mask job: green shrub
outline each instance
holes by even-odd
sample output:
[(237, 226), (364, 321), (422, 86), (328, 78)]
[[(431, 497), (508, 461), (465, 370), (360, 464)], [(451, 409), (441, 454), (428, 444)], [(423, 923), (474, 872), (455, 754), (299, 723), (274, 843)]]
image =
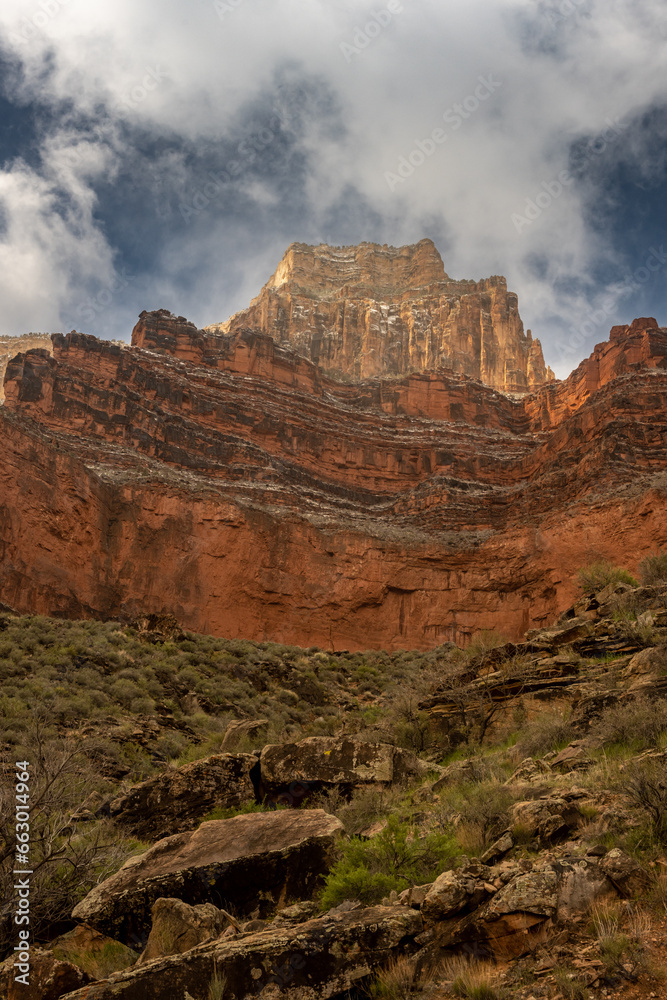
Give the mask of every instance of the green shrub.
[(378, 973), (368, 989), (368, 996), (373, 1000), (410, 1000), (414, 995), (416, 976), (417, 972), (414, 959), (407, 957), (400, 957), (395, 959), (385, 968)]
[(410, 886), (432, 881), (450, 865), (460, 851), (455, 839), (449, 834), (432, 832), (423, 838), (417, 838), (406, 822), (402, 823), (393, 815), (381, 833), (369, 840), (353, 837), (342, 847), (342, 856), (329, 873), (321, 898), (322, 909), (326, 911), (349, 899), (358, 900), (368, 906), (378, 903), (393, 890), (400, 891)]
[(569, 744), (575, 737), (575, 731), (571, 722), (562, 714), (551, 712), (546, 712), (540, 714), (527, 725), (517, 741), (520, 753), (524, 757), (541, 757), (552, 751), (561, 749)]
[[(17, 754), (3, 754), (0, 782), (0, 844), (0, 899), (13, 899), (13, 850), (6, 848), (13, 843), (15, 835), (14, 816), (7, 807), (14, 799), (14, 767), (8, 765), (17, 760), (30, 760), (30, 853), (32, 890), (30, 920), (31, 931), (37, 938), (48, 939), (52, 929), (68, 919), (72, 909), (90, 889), (119, 868), (130, 852), (128, 846), (106, 820), (78, 823), (73, 817), (87, 803), (92, 791), (108, 792), (109, 787), (96, 769), (94, 741), (53, 737), (40, 719), (33, 717), (26, 722)], [(8, 908), (0, 909), (0, 959), (13, 942)]]
[(623, 583), (633, 586), (638, 586), (639, 582), (624, 568), (615, 566), (607, 561), (598, 561), (578, 571), (578, 582), (583, 594), (597, 593), (610, 584)]
[(458, 813), (459, 821), (456, 831), (457, 841), (465, 854), (480, 854), (507, 828), (509, 821), (509, 809), (517, 798), (516, 793), (503, 783), (491, 780), (475, 783), (469, 781), (443, 791), (443, 797), (451, 809)]
[(646, 557), (640, 562), (639, 567), (641, 582), (646, 585), (655, 585), (663, 583), (667, 583), (667, 552), (663, 552), (659, 549), (656, 553)]
[(465, 653), (471, 658), (478, 656), (482, 656), (494, 649), (507, 644), (507, 638), (492, 629), (483, 629), (474, 634), (470, 644), (465, 648)]
[(618, 746), (637, 753), (658, 746), (662, 735), (667, 731), (667, 701), (652, 701), (647, 698), (640, 698), (625, 704), (608, 707), (591, 729), (591, 734), (602, 742), (605, 747)]
[(224, 974), (220, 975), (216, 971), (210, 981), (208, 994), (208, 1000), (224, 1000), (226, 991), (227, 981)]

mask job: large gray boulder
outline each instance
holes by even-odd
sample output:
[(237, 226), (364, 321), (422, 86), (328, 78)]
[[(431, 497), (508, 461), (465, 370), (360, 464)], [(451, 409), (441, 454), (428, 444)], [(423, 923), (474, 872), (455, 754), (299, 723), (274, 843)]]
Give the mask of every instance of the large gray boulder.
[(117, 873), (94, 888), (74, 909), (72, 916), (134, 947), (145, 946), (151, 926), (151, 907), (159, 897), (173, 897), (192, 905), (209, 902), (238, 914), (248, 914), (258, 909), (262, 915), (269, 914), (276, 904), (311, 897), (333, 862), (336, 843), (343, 829), (341, 821), (321, 810), (282, 810), (268, 813), (254, 813), (203, 823), (196, 831), (178, 834), (161, 840), (144, 854), (130, 858)]
[(469, 881), (464, 874), (453, 871), (446, 871), (440, 875), (428, 890), (421, 905), (422, 915), (427, 922), (433, 923), (447, 918), (460, 911), (467, 903), (468, 899), (471, 894)]
[(261, 780), (263, 789), (270, 793), (279, 791), (288, 792), (299, 784), (319, 786), (345, 786), (350, 787), (367, 784), (390, 785), (422, 777), (431, 772), (441, 770), (438, 766), (421, 761), (414, 753), (383, 743), (368, 743), (340, 737), (309, 737), (297, 743), (268, 745), (263, 748), (260, 759)]
[(255, 801), (255, 794), (250, 772), (257, 766), (257, 758), (251, 754), (218, 754), (162, 773), (138, 784), (111, 802), (110, 813), (115, 822), (140, 839), (156, 839), (191, 829), (208, 813), (215, 808), (234, 808)]
[(170, 898), (159, 898), (152, 906), (152, 926), (146, 947), (136, 964), (142, 964), (175, 954), (181, 954), (207, 941), (218, 938), (229, 923), (228, 916), (222, 911), (210, 903), (191, 906), (178, 899)]

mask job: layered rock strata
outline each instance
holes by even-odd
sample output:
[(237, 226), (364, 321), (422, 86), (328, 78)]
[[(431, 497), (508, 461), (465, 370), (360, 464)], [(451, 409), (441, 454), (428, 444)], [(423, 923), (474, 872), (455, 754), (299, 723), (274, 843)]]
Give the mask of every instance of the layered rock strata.
[(129, 348), (79, 334), (53, 335), (54, 357), (41, 349), (17, 356), (8, 366), (1, 419), (4, 445), (0, 466), (0, 600), (19, 610), (73, 616), (115, 617), (171, 613), (187, 628), (206, 633), (338, 648), (428, 648), (449, 639), (462, 644), (479, 628), (494, 628), (512, 638), (555, 617), (575, 596), (577, 568), (605, 556), (635, 571), (641, 558), (667, 542), (667, 331), (648, 318), (619, 329), (568, 377), (517, 399), (464, 375), (436, 371), (348, 384), (329, 378), (314, 364), (255, 330), (218, 336), (162, 311), (142, 315)]
[(449, 279), (438, 251), (430, 239), (423, 239), (417, 244), (397, 248), (368, 243), (345, 247), (290, 245), (274, 274), (248, 308), (223, 323), (206, 328), (208, 333), (233, 334), (250, 327), (286, 344), (325, 370), (356, 380), (377, 375), (397, 375), (442, 367), (477, 378), (504, 391), (524, 392), (555, 377), (545, 365), (540, 342), (524, 331), (516, 294), (508, 291), (505, 277), (495, 276), (479, 281)]

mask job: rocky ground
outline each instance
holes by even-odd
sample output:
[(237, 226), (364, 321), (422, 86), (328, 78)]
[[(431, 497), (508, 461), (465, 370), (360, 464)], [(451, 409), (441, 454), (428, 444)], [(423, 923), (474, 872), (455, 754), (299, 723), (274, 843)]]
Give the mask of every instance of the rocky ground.
[[(0, 995), (9, 999), (101, 998), (204, 1000), (371, 998), (375, 1000), (485, 1000), (667, 997), (667, 582), (663, 555), (643, 585), (610, 571), (554, 624), (511, 644), (485, 632), (464, 651), (449, 643), (427, 653), (345, 653), (216, 639), (182, 631), (173, 620), (147, 616), (130, 624), (62, 621), (4, 613), (0, 619), (0, 706), (3, 736), (1, 945)], [(31, 986), (14, 984), (15, 911), (13, 801), (16, 760), (30, 761), (31, 835)]]

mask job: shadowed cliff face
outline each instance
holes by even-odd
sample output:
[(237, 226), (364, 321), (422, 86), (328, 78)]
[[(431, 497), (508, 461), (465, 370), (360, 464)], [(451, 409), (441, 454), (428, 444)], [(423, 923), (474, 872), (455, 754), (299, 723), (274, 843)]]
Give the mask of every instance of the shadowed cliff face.
[(356, 380), (376, 375), (399, 375), (414, 371), (442, 368), (472, 376), (505, 391), (523, 393), (555, 377), (545, 365), (540, 342), (525, 334), (518, 310), (517, 295), (507, 291), (506, 279), (496, 276), (478, 282), (450, 280), (434, 243), (426, 238), (415, 245), (396, 248), (367, 243), (348, 247), (290, 245), (274, 274), (248, 308), (225, 322), (208, 328), (209, 333), (233, 334), (248, 327), (269, 335), (281, 344), (290, 346), (324, 370)]
[(495, 628), (511, 638), (550, 619), (572, 601), (576, 568), (602, 556), (635, 570), (642, 557), (667, 541), (667, 333), (648, 318), (618, 329), (564, 382), (552, 382), (518, 399), (461, 374), (434, 372), (348, 384), (334, 381), (291, 348), (251, 329), (220, 335), (162, 311), (142, 314), (129, 348), (79, 334), (53, 335), (54, 357), (39, 349), (16, 357), (8, 366), (1, 419), (4, 447), (0, 463), (0, 600), (20, 610), (81, 616), (171, 612), (187, 627), (212, 634), (340, 648), (428, 648), (450, 639), (461, 642), (478, 629)]
[(5, 373), (9, 360), (17, 354), (35, 349), (44, 349), (51, 353), (52, 349), (51, 335), (35, 333), (17, 337), (0, 337), (0, 401), (4, 399), (4, 390), (3, 386)]

